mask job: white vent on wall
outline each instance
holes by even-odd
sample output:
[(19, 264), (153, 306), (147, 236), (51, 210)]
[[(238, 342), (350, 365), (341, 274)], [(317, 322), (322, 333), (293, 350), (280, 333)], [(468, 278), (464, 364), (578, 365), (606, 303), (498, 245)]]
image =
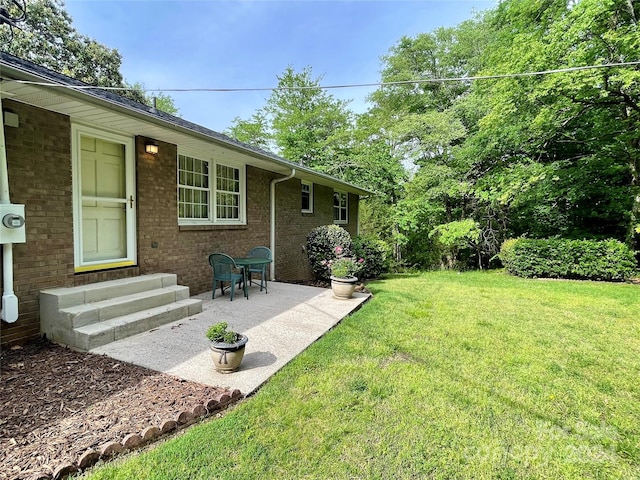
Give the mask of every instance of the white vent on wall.
[(8, 126), (9, 127), (19, 127), (19, 116), (16, 114), (8, 111), (4, 111), (3, 113), (4, 121), (4, 125)]

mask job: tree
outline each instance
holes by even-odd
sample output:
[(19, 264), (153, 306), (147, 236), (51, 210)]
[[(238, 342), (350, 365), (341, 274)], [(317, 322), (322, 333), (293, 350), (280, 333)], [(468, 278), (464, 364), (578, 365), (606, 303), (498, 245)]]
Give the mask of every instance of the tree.
[[(637, 67), (615, 67), (556, 74), (477, 82), (474, 86), (473, 101), (484, 105), (477, 130), (466, 142), (461, 154), (476, 161), (471, 176), (477, 179), (477, 194), (508, 213), (510, 234), (541, 236), (559, 234), (572, 237), (609, 237), (633, 239), (638, 223), (638, 173), (640, 72)], [(614, 63), (636, 59), (640, 38), (637, 27), (638, 2), (584, 0), (577, 2), (558, 0), (535, 2), (513, 0), (502, 3), (490, 16), (496, 35), (486, 57), (484, 74), (537, 71), (568, 67)], [(506, 190), (495, 187), (502, 184)]]
[[(155, 106), (157, 109), (175, 116), (180, 116), (179, 109), (175, 104), (173, 98), (163, 92), (159, 92), (155, 94), (147, 94), (146, 88), (144, 84), (139, 82), (137, 82), (132, 85), (128, 85), (129, 88), (133, 90), (136, 98), (142, 98), (141, 104), (142, 102), (149, 106)], [(130, 96), (129, 94), (129, 98), (135, 99)]]
[(640, 232), (640, 200), (638, 164), (640, 141), (640, 72), (637, 66), (613, 67), (545, 75), (513, 76), (509, 74), (637, 60), (640, 42), (637, 23), (639, 3), (622, 0), (537, 0), (506, 0), (477, 19), (452, 28), (402, 39), (384, 59), (383, 82), (428, 78), (502, 75), (506, 78), (473, 81), (409, 83), (391, 86), (374, 93), (372, 114), (378, 116), (381, 129), (414, 173), (394, 211), (408, 263), (424, 265), (434, 259), (438, 246), (432, 242), (446, 232), (465, 233), (459, 226), (478, 225), (480, 234), (469, 243), (482, 266), (496, 253), (502, 240), (510, 236), (563, 236), (577, 238), (632, 238)]
[[(439, 79), (467, 76), (474, 71), (471, 43), (475, 45), (478, 54), (484, 42), (480, 37), (483, 32), (476, 21), (468, 21), (455, 28), (439, 28), (431, 33), (422, 33), (413, 38), (404, 36), (390, 49), (390, 53), (382, 57), (383, 66), (381, 78), (384, 83), (407, 82), (389, 85), (372, 93), (371, 99), (377, 107), (387, 112), (387, 116), (394, 117), (404, 114), (420, 114), (431, 110), (443, 111), (452, 106), (459, 97), (468, 91), (470, 85), (466, 82), (444, 82)], [(412, 83), (411, 80), (423, 80), (419, 83)]]
[(352, 113), (347, 109), (348, 102), (337, 99), (324, 91), (320, 85), (321, 77), (313, 78), (311, 68), (307, 67), (297, 73), (292, 67), (288, 68), (278, 77), (278, 87), (272, 91), (263, 108), (258, 110), (249, 120), (234, 119), (233, 124), (226, 132), (233, 137), (249, 144), (263, 148), (271, 147), (275, 152), (291, 161), (340, 177), (344, 176), (350, 165), (352, 137)]
[(270, 116), (274, 141), (284, 157), (310, 167), (329, 172), (339, 164), (348, 148), (348, 131), (351, 125), (351, 115), (347, 108), (347, 102), (336, 99), (320, 87), (321, 77), (313, 78), (311, 68), (307, 67), (300, 72), (295, 72), (292, 67), (288, 67), (278, 78), (278, 88), (272, 92), (264, 109)]
[(180, 117), (181, 116), (178, 108), (175, 104), (174, 99), (170, 96), (161, 91), (154, 95), (146, 95), (145, 98), (146, 98), (145, 103), (151, 106), (155, 106), (159, 110), (163, 111), (172, 115)]
[(365, 198), (360, 204), (360, 230), (363, 235), (373, 236), (385, 242), (392, 253), (394, 261), (401, 263), (402, 257), (399, 226), (395, 215), (398, 201), (404, 196), (404, 186), (407, 179), (407, 172), (398, 156), (393, 154), (396, 148), (379, 123), (377, 116), (366, 113), (357, 117), (349, 168), (345, 172), (343, 178), (377, 193)]
[[(406, 263), (427, 267), (443, 263), (452, 264), (451, 257), (445, 261), (440, 257), (448, 253), (437, 243), (437, 236), (429, 235), (436, 227), (456, 221), (467, 221), (469, 189), (466, 175), (469, 169), (469, 162), (454, 155), (454, 150), (467, 136), (466, 120), (457, 109), (460, 100), (466, 96), (470, 88), (469, 82), (438, 81), (446, 78), (471, 76), (477, 67), (477, 58), (488, 38), (485, 27), (480, 20), (467, 21), (455, 28), (441, 28), (429, 34), (419, 34), (414, 38), (404, 37), (383, 57), (382, 82), (409, 82), (386, 86), (373, 93), (370, 98), (374, 105), (371, 111), (388, 143), (393, 146), (393, 156), (413, 172), (412, 178), (405, 184), (402, 198), (397, 199), (393, 217), (397, 226), (396, 241), (397, 260), (401, 259), (400, 249), (404, 249), (402, 256)], [(411, 80), (424, 80), (414, 84)]]
[(264, 150), (271, 151), (276, 149), (273, 146), (273, 140), (270, 131), (269, 121), (266, 114), (263, 110), (259, 110), (248, 120), (243, 120), (239, 117), (235, 117), (232, 122), (232, 126), (224, 132), (237, 140)]

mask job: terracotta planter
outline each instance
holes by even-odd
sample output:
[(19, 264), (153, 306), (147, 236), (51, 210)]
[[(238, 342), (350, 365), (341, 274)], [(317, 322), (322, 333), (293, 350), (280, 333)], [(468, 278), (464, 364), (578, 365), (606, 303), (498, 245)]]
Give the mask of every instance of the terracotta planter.
[(356, 276), (342, 277), (337, 277), (331, 276), (331, 286), (333, 293), (336, 298), (343, 299), (347, 299), (352, 298), (353, 293), (355, 289), (358, 280)]
[(240, 335), (240, 339), (236, 342), (232, 344), (221, 342), (212, 342), (210, 347), (213, 361), (216, 370), (221, 373), (229, 373), (237, 371), (239, 369), (245, 350), (245, 346), (249, 338), (244, 335)]

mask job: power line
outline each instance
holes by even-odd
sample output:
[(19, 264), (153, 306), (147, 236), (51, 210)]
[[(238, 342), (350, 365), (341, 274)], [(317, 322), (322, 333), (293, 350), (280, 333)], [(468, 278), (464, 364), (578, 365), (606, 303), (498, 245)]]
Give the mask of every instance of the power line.
[[(453, 82), (467, 82), (481, 80), (527, 77), (570, 72), (607, 68), (640, 65), (640, 60), (634, 61), (585, 66), (573, 67), (532, 72), (463, 77), (453, 77), (418, 79), (399, 81), (350, 84), (343, 84), (323, 86), (260, 87), (254, 88), (180, 88), (158, 89), (142, 89), (143, 92), (248, 92), (283, 90), (307, 90), (318, 89), (322, 90), (371, 87), (381, 87), (412, 84)], [(21, 80), (8, 80), (17, 83), (50, 87), (61, 87), (79, 90), (92, 89), (99, 89), (113, 91), (133, 91), (138, 89), (127, 87), (116, 87), (94, 86), (89, 85), (83, 86), (62, 85), (53, 83)]]

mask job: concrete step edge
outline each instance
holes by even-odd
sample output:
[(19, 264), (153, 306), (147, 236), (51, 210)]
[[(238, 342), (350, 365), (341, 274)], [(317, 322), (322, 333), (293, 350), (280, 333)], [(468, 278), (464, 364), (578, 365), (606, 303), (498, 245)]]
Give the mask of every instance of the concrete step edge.
[(76, 347), (86, 351), (123, 338), (147, 331), (173, 321), (188, 317), (202, 311), (202, 301), (198, 299), (184, 299), (162, 306), (152, 308), (74, 329), (76, 340)]
[(175, 285), (171, 286), (153, 289), (112, 298), (95, 302), (87, 303), (66, 308), (60, 310), (60, 314), (68, 319), (74, 328), (79, 327), (143, 310), (164, 305), (189, 298), (189, 287)]
[(81, 286), (43, 290), (40, 293), (41, 301), (44, 299), (49, 302), (55, 302), (58, 308), (65, 308), (84, 303), (100, 301), (113, 297), (159, 288), (177, 285), (177, 274), (158, 273), (102, 282), (99, 282)]

